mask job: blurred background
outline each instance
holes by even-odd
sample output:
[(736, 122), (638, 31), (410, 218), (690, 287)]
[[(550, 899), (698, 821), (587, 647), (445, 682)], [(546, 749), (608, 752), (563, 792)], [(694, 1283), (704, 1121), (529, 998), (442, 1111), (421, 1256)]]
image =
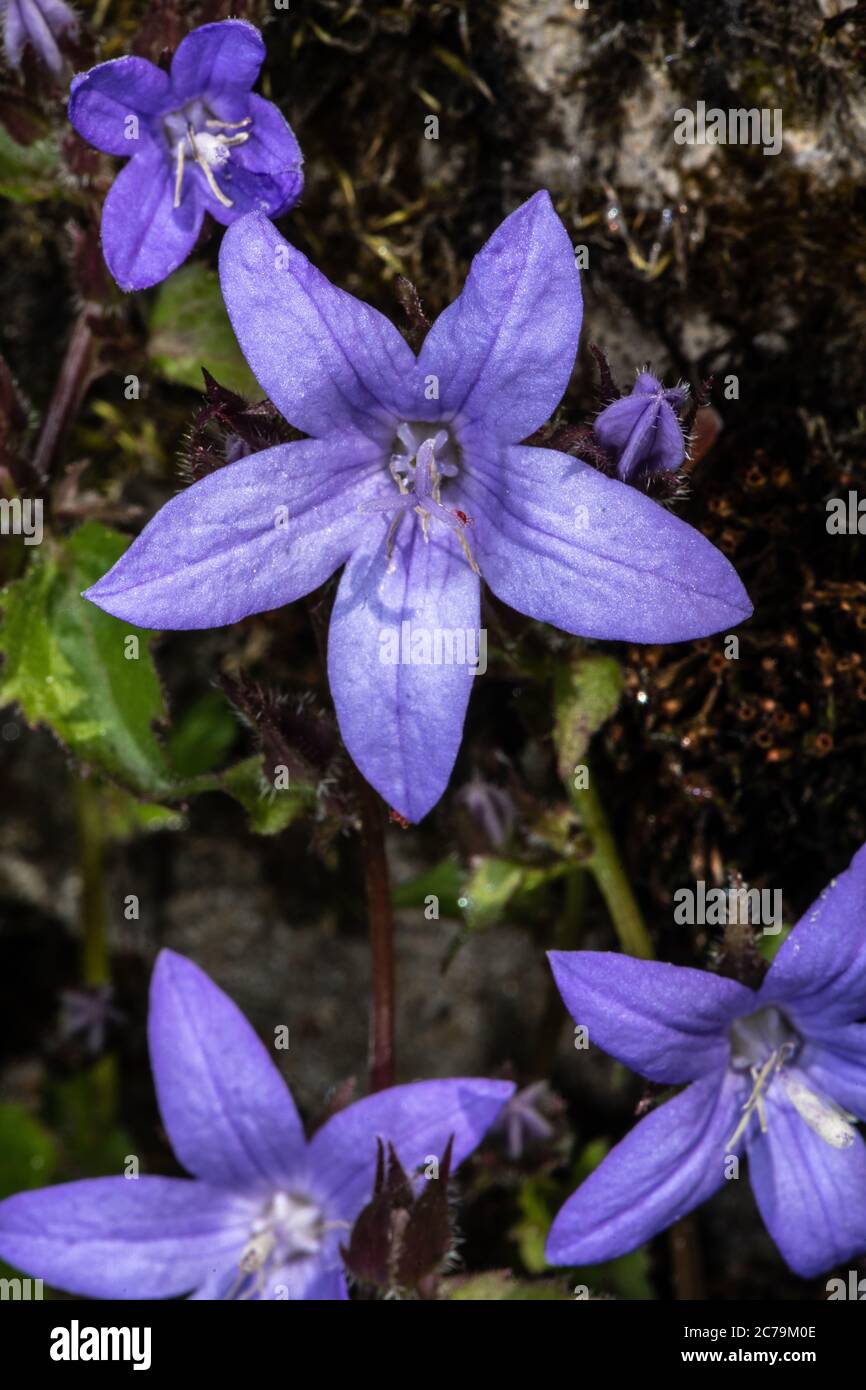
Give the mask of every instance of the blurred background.
[[(279, 229), (339, 285), (380, 308), (408, 332), (398, 277), (413, 282), (430, 319), (458, 294), (472, 253), (518, 203), (545, 186), (587, 263), (582, 351), (557, 423), (586, 424), (600, 405), (595, 343), (625, 390), (643, 365), (702, 399), (690, 464), (673, 505), (732, 559), (756, 607), (731, 661), (716, 638), (665, 648), (596, 647), (605, 694), (590, 757), (608, 819), (660, 959), (725, 967), (719, 931), (674, 924), (673, 891), (696, 880), (782, 890), (790, 925), (866, 838), (866, 582), (862, 536), (828, 534), (826, 501), (866, 487), (864, 179), (866, 160), (866, 5), (830, 0), (668, 3), (663, 0), (430, 0), (291, 0), (291, 4), (101, 0), (83, 4), (71, 70), (133, 51), (156, 61), (196, 24), (237, 14), (261, 25), (269, 52), (259, 88), (285, 112), (305, 152), (306, 194)], [(288, 1023), (292, 1049), (277, 1057), (312, 1125), (351, 1079), (365, 1092), (369, 968), (357, 804), (319, 656), (334, 582), (301, 603), (213, 632), (141, 636), (138, 661), (124, 657), (123, 627), (77, 598), (176, 489), (230, 456), (235, 441), (225, 394), (204, 395), (202, 367), (226, 390), (260, 399), (225, 318), (214, 269), (221, 234), (211, 223), (191, 260), (156, 290), (123, 297), (101, 265), (97, 219), (117, 162), (86, 147), (65, 121), (65, 90), (28, 54), (21, 74), (4, 69), (0, 86), (0, 475), (4, 493), (45, 497), (47, 533), (41, 546), (0, 538), (3, 620), (0, 630), (0, 1192), (114, 1170), (132, 1153), (149, 1172), (177, 1172), (156, 1112), (144, 1039), (148, 974), (161, 945), (191, 955), (267, 1034)], [(387, 831), (397, 916), (398, 1080), (476, 1072), (515, 1077), (535, 1118), (513, 1122), (461, 1174), (460, 1258), (442, 1289), (457, 1297), (517, 1297), (494, 1271), (511, 1271), (526, 1297), (567, 1298), (575, 1282), (616, 1298), (822, 1298), (825, 1286), (791, 1276), (760, 1225), (746, 1182), (733, 1183), (685, 1224), (625, 1260), (581, 1272), (545, 1271), (541, 1250), (552, 1213), (632, 1123), (644, 1085), (602, 1054), (578, 1052), (543, 958), (551, 944), (616, 949), (607, 909), (585, 869), (586, 835), (560, 775), (554, 676), (588, 657), (583, 644), (507, 610), (487, 596), (489, 669), (472, 696), (462, 753), (446, 796), (422, 825)], [(697, 105), (781, 109), (784, 147), (677, 145), (673, 113)], [(290, 766), (291, 791), (273, 792), (274, 765)]]

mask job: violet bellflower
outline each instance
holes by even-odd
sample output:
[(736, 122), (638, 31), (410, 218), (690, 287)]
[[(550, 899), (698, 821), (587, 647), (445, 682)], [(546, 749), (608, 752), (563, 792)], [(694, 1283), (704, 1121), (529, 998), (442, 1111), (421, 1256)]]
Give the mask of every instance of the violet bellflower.
[(82, 137), (101, 151), (129, 158), (106, 197), (102, 219), (102, 248), (111, 273), (123, 290), (142, 289), (162, 281), (185, 260), (196, 242), (205, 212), (224, 225), (255, 209), (273, 218), (288, 210), (299, 198), (303, 184), (301, 152), (293, 132), (276, 106), (251, 91), (266, 53), (261, 33), (245, 20), (227, 20), (203, 25), (187, 35), (176, 49), (169, 74), (141, 57), (127, 56), (101, 64), (73, 79), (68, 118)]
[(807, 1278), (866, 1251), (866, 1146), (855, 1126), (866, 1114), (866, 845), (845, 872), (833, 881), (791, 932), (757, 991), (710, 973), (606, 953), (551, 952), (553, 973), (570, 1014), (587, 1028), (590, 1040), (651, 1081), (685, 1088), (639, 1121), (558, 1212), (548, 1239), (547, 1256), (552, 1264), (582, 1265), (605, 1261), (631, 1250), (693, 1209), (739, 1171), (733, 1160), (747, 1153), (750, 1181), (764, 1223), (791, 1269)]
[(711, 633), (747, 618), (752, 608), (732, 565), (704, 537), (646, 496), (562, 452), (518, 444), (550, 417), (569, 382), (581, 327), (581, 288), (570, 240), (546, 192), (539, 192), (508, 217), (474, 259), (461, 296), (434, 322), (417, 358), (395, 327), (377, 311), (335, 287), (261, 215), (251, 215), (228, 230), (221, 252), (222, 291), (240, 345), (261, 386), (289, 422), (311, 437), (263, 451), (209, 476), (168, 502), (114, 567), (85, 596), (113, 615), (148, 628), (193, 629), (223, 625), (300, 598), (345, 564), (329, 625), (329, 678), (343, 739), (362, 774), (404, 818), (418, 822), (441, 797), (454, 766), (480, 646), (480, 577), (502, 601), (533, 618), (586, 637), (669, 643)]
[(0, 1258), (51, 1285), (88, 1298), (147, 1299), (187, 1295), (199, 1300), (240, 1299), (338, 1300), (348, 1298), (340, 1254), (354, 1221), (373, 1193), (379, 1139), (392, 1143), (406, 1173), (442, 1155), (453, 1135), (453, 1167), (475, 1149), (515, 1088), (508, 1082), (468, 1079), (438, 1080), (402, 1085), (371, 1095), (332, 1115), (307, 1143), (291, 1094), (263, 1043), (231, 1000), (191, 961), (164, 949), (158, 957), (150, 990), (149, 1045), (160, 1112), (178, 1159), (193, 1179), (141, 1175), (82, 1180), (18, 1194), (0, 1203)]
[(64, 59), (57, 40), (78, 30), (78, 18), (64, 0), (4, 0), (2, 11), (5, 56), (9, 67), (20, 69), (24, 49), (30, 46), (55, 77), (61, 77), (64, 66)]
[(679, 416), (688, 396), (687, 388), (681, 385), (668, 389), (650, 373), (643, 372), (638, 375), (630, 394), (616, 399), (601, 412), (593, 424), (594, 434), (616, 461), (617, 476), (625, 481), (636, 481), (656, 472), (675, 471), (682, 466), (685, 455), (685, 442)]

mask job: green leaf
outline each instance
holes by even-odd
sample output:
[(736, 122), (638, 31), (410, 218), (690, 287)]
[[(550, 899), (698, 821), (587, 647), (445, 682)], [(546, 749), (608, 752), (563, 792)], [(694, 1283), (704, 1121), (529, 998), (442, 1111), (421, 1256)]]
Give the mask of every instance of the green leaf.
[(461, 911), (458, 901), (462, 894), (463, 875), (458, 862), (454, 856), (449, 856), (430, 869), (395, 887), (392, 893), (392, 900), (395, 908), (425, 907), (425, 899), (432, 895), (438, 898), (440, 912), (445, 916), (456, 917)]
[(30, 724), (48, 724), (76, 757), (116, 779), (140, 795), (156, 799), (172, 790), (172, 778), (162, 746), (153, 727), (167, 716), (150, 649), (154, 634), (116, 620), (80, 595), (115, 563), (129, 543), (127, 539), (96, 522), (88, 522), (66, 541), (46, 542), (39, 550), (26, 574), (0, 593), (5, 619), (0, 635), (0, 652), (5, 658), (0, 677), (0, 705), (16, 701)]
[(263, 396), (239, 349), (224, 306), (217, 274), (202, 264), (191, 263), (176, 272), (160, 285), (150, 317), (149, 356), (160, 374), (171, 383), (203, 390), (202, 366), (206, 366), (219, 383), (243, 396), (258, 399)]
[(23, 1106), (12, 1103), (0, 1105), (0, 1200), (19, 1191), (43, 1186), (51, 1179), (57, 1164), (56, 1142), (48, 1132)]
[(237, 737), (238, 723), (226, 699), (219, 691), (209, 690), (197, 699), (175, 725), (167, 738), (166, 744), (168, 756), (173, 772), (180, 777), (192, 777), (211, 771), (224, 763)]
[(63, 189), (59, 175), (59, 156), (56, 144), (52, 138), (40, 139), (28, 146), (22, 146), (13, 141), (5, 129), (0, 126), (0, 196), (19, 203), (28, 203), (61, 196)]
[(616, 712), (622, 694), (623, 678), (619, 663), (613, 657), (592, 653), (578, 655), (570, 664), (557, 667), (554, 684), (555, 724), (554, 733), (559, 775), (570, 786), (576, 765), (581, 763), (587, 752), (592, 735)]
[(554, 1280), (520, 1281), (513, 1278), (507, 1271), (493, 1271), (465, 1278), (450, 1279), (443, 1282), (439, 1292), (450, 1301), (570, 1301), (572, 1295), (562, 1281)]
[(313, 788), (296, 787), (279, 790), (269, 787), (262, 775), (260, 757), (254, 756), (233, 766), (219, 778), (221, 787), (237, 799), (248, 813), (251, 828), (260, 834), (271, 835), (283, 830), (304, 812), (314, 798)]
[(525, 871), (521, 865), (486, 856), (479, 861), (464, 886), (464, 891), (459, 905), (465, 908), (468, 924), (473, 929), (483, 928), (498, 918), (509, 901), (522, 886)]

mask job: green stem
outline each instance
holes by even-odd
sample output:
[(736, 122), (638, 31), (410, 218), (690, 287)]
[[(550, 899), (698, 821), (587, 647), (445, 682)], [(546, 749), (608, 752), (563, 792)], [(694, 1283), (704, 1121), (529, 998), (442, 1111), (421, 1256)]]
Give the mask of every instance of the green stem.
[[(83, 941), (82, 962), (82, 983), (86, 989), (110, 984), (110, 962), (108, 946), (108, 919), (105, 888), (102, 822), (103, 810), (98, 789), (90, 778), (76, 777), (74, 784), (74, 797), (78, 834), (82, 887), (79, 915)], [(107, 1054), (96, 1061), (90, 1073), (95, 1106), (100, 1124), (105, 1125), (113, 1120), (116, 1105), (117, 1085), (116, 1058)]]
[(620, 855), (605, 811), (595, 786), (594, 773), (588, 768), (587, 787), (570, 791), (571, 800), (592, 843), (592, 853), (585, 865), (592, 874), (605, 901), (621, 946), (625, 952), (643, 959), (652, 959), (654, 954), (650, 938)]
[[(580, 940), (587, 886), (587, 871), (581, 866), (570, 870), (565, 880), (563, 908), (557, 919), (554, 934), (554, 949), (561, 951), (578, 949)], [(557, 1056), (560, 1038), (567, 1019), (560, 994), (552, 975), (548, 971), (547, 996), (539, 1027), (535, 1058), (535, 1067), (538, 1077), (548, 1078)]]

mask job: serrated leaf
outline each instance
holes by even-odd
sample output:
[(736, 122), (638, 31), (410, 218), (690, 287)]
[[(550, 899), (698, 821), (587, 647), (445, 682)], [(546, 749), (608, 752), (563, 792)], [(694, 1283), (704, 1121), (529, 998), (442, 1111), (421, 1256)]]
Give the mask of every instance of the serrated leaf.
[[(126, 538), (94, 521), (86, 523), (67, 540), (44, 542), (25, 575), (0, 592), (4, 620), (0, 635), (0, 651), (4, 658), (0, 679), (0, 705), (15, 701), (31, 725), (48, 725), (75, 756), (148, 799), (171, 794), (173, 782), (163, 748), (153, 728), (167, 716), (150, 649), (154, 634), (114, 619), (81, 597), (81, 592), (111, 568), (129, 544)], [(125, 653), (134, 650), (129, 638), (137, 638), (138, 658), (129, 659)]]
[(203, 389), (202, 367), (206, 367), (219, 383), (243, 396), (258, 399), (263, 396), (238, 346), (223, 302), (217, 274), (204, 265), (192, 263), (180, 269), (160, 285), (150, 317), (149, 356), (160, 374), (171, 383)]
[(559, 774), (564, 782), (571, 783), (575, 768), (586, 755), (592, 735), (616, 712), (622, 694), (623, 680), (621, 667), (614, 657), (586, 652), (578, 656), (570, 663), (557, 668), (554, 684), (555, 719), (554, 736)]
[(239, 801), (248, 814), (251, 828), (258, 833), (269, 835), (281, 832), (298, 817), (310, 803), (313, 789), (305, 787), (275, 790), (267, 785), (262, 775), (260, 757), (254, 756), (227, 770), (220, 778), (220, 786)]
[(52, 138), (40, 139), (27, 146), (18, 145), (4, 128), (0, 125), (0, 196), (19, 203), (28, 203), (61, 196), (63, 191), (59, 173), (59, 157), (56, 142)]

